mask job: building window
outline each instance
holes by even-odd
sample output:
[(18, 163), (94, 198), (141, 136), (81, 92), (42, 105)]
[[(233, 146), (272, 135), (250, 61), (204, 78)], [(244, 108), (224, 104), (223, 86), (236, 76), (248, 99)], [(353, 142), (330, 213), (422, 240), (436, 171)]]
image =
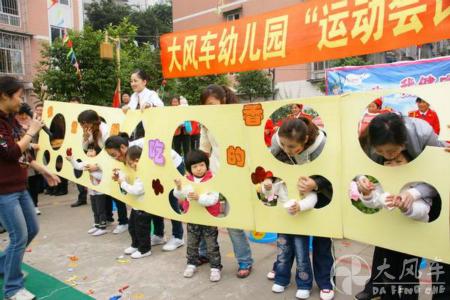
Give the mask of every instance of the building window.
[(325, 77), (325, 71), (329, 66), (329, 61), (323, 61), (319, 62), (315, 62), (311, 64), (312, 66), (311, 79), (321, 79)]
[(18, 4), (18, 0), (0, 0), (0, 23), (6, 24), (14, 26), (20, 26), (19, 8)]
[(53, 26), (50, 26), (51, 32), (51, 42), (53, 42), (57, 39), (59, 38), (62, 39), (64, 35), (65, 29), (65, 28)]
[(70, 3), (69, 0), (61, 0), (58, 2), (62, 5), (68, 5), (69, 7)]
[(24, 74), (24, 49), (25, 37), (17, 35), (7, 34), (0, 31), (0, 73), (5, 74)]
[(240, 19), (242, 11), (242, 8), (237, 8), (239, 9), (234, 9), (223, 13), (223, 15), (227, 22), (228, 21), (232, 21)]

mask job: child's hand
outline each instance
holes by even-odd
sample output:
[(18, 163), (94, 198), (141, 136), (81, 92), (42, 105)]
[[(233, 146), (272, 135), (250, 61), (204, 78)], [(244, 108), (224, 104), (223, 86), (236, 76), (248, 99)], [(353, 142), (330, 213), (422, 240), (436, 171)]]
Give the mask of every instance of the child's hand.
[(385, 204), (387, 208), (392, 208), (396, 207), (396, 197), (398, 196), (393, 195), (390, 195), (386, 196), (385, 200)]
[(401, 197), (401, 201), (398, 207), (402, 212), (406, 212), (411, 208), (413, 201), (414, 203), (414, 198), (410, 193), (406, 191), (399, 195)]
[(72, 161), (72, 156), (66, 156), (66, 160), (68, 161)]
[(306, 194), (312, 191), (317, 189), (317, 185), (315, 181), (309, 177), (305, 176), (301, 176), (298, 180), (297, 185), (298, 191), (303, 194)]
[(374, 184), (371, 182), (370, 181), (367, 177), (364, 176), (359, 179), (358, 179), (357, 183), (359, 191), (365, 196), (367, 196), (371, 194), (371, 193), (375, 188)]
[(176, 186), (177, 190), (181, 190), (182, 188), (182, 184), (181, 179), (175, 179), (174, 182)]
[(124, 112), (126, 114), (129, 109), (130, 109), (128, 105), (126, 105), (122, 107), (123, 114)]
[(113, 175), (112, 177), (113, 181), (117, 181), (115, 182), (119, 181), (119, 169), (113, 169)]
[(30, 144), (31, 148), (35, 151), (38, 151), (40, 148), (38, 144), (32, 143)]
[(90, 172), (94, 172), (99, 170), (99, 168), (97, 164), (88, 164), (85, 166), (85, 170)]
[(191, 201), (197, 201), (199, 200), (199, 196), (198, 193), (194, 192), (190, 192), (188, 195), (188, 200)]
[(300, 207), (298, 203), (299, 202), (295, 202), (293, 205), (288, 208), (288, 213), (292, 215), (294, 215), (298, 213), (299, 211), (300, 213)]

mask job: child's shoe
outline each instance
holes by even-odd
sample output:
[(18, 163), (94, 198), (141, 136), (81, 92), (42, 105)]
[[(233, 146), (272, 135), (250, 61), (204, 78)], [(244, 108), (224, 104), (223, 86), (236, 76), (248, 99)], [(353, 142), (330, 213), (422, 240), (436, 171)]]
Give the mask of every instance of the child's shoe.
[(166, 241), (165, 241), (164, 237), (162, 237), (155, 235), (151, 235), (151, 246), (155, 246), (165, 244)]
[(118, 224), (120, 225), (117, 225), (115, 229), (113, 230), (113, 234), (120, 234), (128, 230), (128, 224), (124, 224), (122, 225)]
[(296, 298), (301, 299), (308, 299), (310, 296), (310, 290), (300, 289), (298, 289), (296, 293)]
[(99, 228), (93, 233), (92, 232), (92, 236), (99, 236), (103, 235), (107, 233), (107, 230)]
[(135, 251), (135, 252), (131, 254), (131, 258), (135, 259), (139, 259), (144, 257), (149, 256), (151, 255), (151, 251), (150, 250), (144, 253), (139, 252), (141, 251)]
[(285, 286), (280, 285), (276, 284), (273, 284), (272, 288), (272, 292), (277, 293), (281, 293), (285, 291)]
[(98, 228), (94, 226), (93, 228), (92, 226), (92, 228), (88, 230), (88, 234), (92, 234), (96, 232), (98, 229)]
[(126, 255), (130, 255), (137, 251), (138, 251), (138, 249), (130, 246), (131, 247), (126, 248), (124, 251), (124, 252)]
[(274, 280), (275, 276), (275, 271), (271, 270), (272, 271), (268, 272), (267, 277), (269, 280)]
[(330, 300), (334, 299), (334, 291), (332, 290), (327, 289), (323, 289), (321, 290), (320, 291), (320, 299), (323, 300)]
[(184, 271), (183, 275), (185, 278), (189, 278), (193, 277), (194, 274), (196, 270), (196, 266), (195, 265), (191, 265), (189, 263)]
[(210, 275), (210, 281), (213, 282), (218, 282), (221, 278), (221, 273), (220, 269), (216, 268), (211, 268)]

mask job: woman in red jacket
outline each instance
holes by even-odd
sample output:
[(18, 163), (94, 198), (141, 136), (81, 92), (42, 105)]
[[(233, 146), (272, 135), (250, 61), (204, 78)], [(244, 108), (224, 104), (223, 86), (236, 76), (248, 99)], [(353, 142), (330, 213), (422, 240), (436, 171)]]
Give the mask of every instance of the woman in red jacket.
[(12, 77), (5, 76), (0, 78), (0, 168), (3, 172), (0, 172), (0, 222), (9, 233), (10, 244), (0, 256), (0, 273), (3, 277), (4, 282), (3, 291), (5, 299), (17, 300), (21, 299), (26, 300), (35, 299), (35, 296), (25, 289), (23, 275), (21, 271), (21, 265), (26, 247), (38, 233), (38, 224), (33, 202), (26, 189), (28, 169), (29, 165), (41, 173), (51, 185), (56, 185), (59, 179), (37, 164), (27, 151), (29, 149), (31, 140), (36, 136), (44, 124), (39, 119), (32, 119), (28, 128), (25, 132), (15, 119), (14, 114), (18, 112), (22, 101), (23, 87), (19, 81)]

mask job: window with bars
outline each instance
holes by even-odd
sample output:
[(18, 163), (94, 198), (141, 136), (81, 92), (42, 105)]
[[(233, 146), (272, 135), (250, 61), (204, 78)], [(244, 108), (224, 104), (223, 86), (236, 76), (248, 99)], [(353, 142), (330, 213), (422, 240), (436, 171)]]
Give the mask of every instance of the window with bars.
[(25, 37), (17, 35), (8, 34), (0, 32), (0, 74), (24, 74), (24, 51)]
[(18, 0), (0, 0), (0, 23), (16, 26), (20, 26), (20, 22), (19, 9)]

